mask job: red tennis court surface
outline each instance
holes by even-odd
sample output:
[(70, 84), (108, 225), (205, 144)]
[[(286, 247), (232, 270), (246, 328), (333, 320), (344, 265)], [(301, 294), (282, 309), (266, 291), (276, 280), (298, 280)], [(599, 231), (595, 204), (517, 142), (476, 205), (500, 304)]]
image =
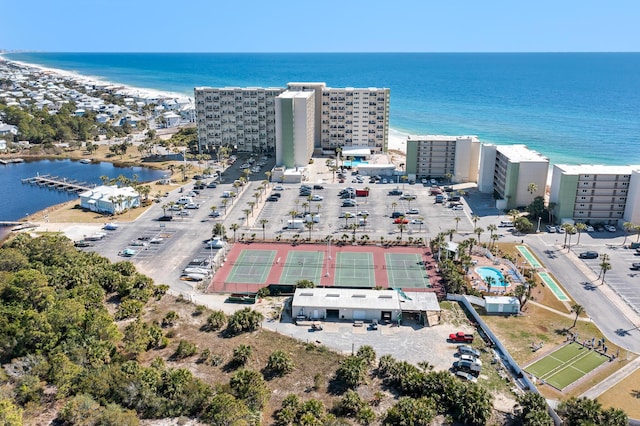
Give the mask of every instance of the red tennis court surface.
[[(400, 288), (404, 290), (437, 292), (439, 296), (444, 296), (440, 275), (436, 273), (436, 263), (429, 248), (407, 247), (383, 247), (371, 245), (348, 245), (304, 244), (292, 245), (288, 243), (254, 243), (237, 243), (233, 245), (223, 265), (215, 274), (207, 289), (208, 292), (255, 292), (268, 284), (292, 284), (299, 279), (310, 279), (317, 287), (351, 287), (370, 288), (376, 286), (387, 288)], [(406, 259), (415, 259), (415, 263)]]

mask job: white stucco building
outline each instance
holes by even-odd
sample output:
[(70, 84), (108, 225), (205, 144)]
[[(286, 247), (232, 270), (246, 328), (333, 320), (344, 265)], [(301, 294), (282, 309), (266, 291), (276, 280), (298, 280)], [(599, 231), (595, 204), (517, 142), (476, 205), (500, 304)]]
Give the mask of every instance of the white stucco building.
[(624, 222), (640, 223), (640, 166), (571, 165), (560, 164), (553, 167), (549, 201), (554, 204), (554, 216), (559, 223), (568, 220), (590, 224), (607, 224), (620, 225)]
[[(495, 193), (497, 209), (508, 210), (529, 205), (536, 196), (544, 196), (546, 188), (549, 168), (549, 160), (535, 151), (529, 149), (524, 145), (505, 145), (483, 144), (480, 151), (480, 160), (478, 178), (478, 188), (481, 193)], [(531, 183), (536, 188), (532, 194), (529, 190)]]
[(292, 91), (288, 90), (277, 97), (275, 106), (276, 116), (276, 166), (288, 168), (306, 167), (314, 151), (315, 121), (315, 93), (311, 91)]
[(448, 176), (455, 182), (476, 182), (478, 178), (479, 161), (481, 144), (477, 136), (454, 136), (432, 135), (414, 135), (407, 138), (406, 170), (408, 179), (413, 180), (421, 178), (444, 178)]
[(81, 207), (99, 213), (118, 214), (128, 209), (140, 206), (140, 195), (131, 187), (126, 187), (120, 188), (115, 185), (111, 186), (98, 186), (89, 190), (79, 194)]

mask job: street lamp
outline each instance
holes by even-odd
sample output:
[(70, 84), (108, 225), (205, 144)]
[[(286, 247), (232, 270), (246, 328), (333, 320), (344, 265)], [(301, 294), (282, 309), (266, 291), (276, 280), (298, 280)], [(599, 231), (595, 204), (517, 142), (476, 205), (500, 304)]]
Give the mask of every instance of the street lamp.
[(541, 216), (539, 216), (538, 219), (538, 224), (537, 228), (536, 233), (539, 233), (540, 232)]

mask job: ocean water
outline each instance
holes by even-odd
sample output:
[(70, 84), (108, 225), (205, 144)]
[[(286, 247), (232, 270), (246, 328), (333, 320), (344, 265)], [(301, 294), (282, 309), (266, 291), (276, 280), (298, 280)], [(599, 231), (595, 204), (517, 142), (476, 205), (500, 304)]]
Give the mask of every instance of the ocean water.
[(624, 165), (640, 163), (640, 53), (528, 53), (444, 54), (418, 53), (258, 54), (172, 53), (18, 53), (6, 55), (7, 58), (75, 72), (107, 81), (138, 87), (180, 93), (193, 98), (194, 86), (224, 87), (273, 86), (281, 87), (292, 81), (321, 81), (332, 87), (387, 87), (391, 89), (390, 125), (393, 130), (407, 134), (476, 135), (483, 141), (501, 144), (523, 143), (549, 157), (551, 163)]

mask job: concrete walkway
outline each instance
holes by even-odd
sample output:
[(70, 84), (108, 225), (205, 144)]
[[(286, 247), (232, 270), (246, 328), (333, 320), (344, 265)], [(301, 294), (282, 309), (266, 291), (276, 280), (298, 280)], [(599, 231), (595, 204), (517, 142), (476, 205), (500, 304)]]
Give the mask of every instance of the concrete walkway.
[(640, 368), (640, 356), (628, 364), (582, 394), (581, 397), (586, 397), (591, 399), (595, 399), (627, 377)]
[[(575, 319), (575, 314), (568, 313), (562, 312), (553, 308), (547, 306), (531, 300), (529, 300), (528, 302), (527, 300), (527, 305), (534, 305), (547, 310), (561, 316), (568, 318), (572, 320)], [(592, 322), (591, 318), (578, 317), (578, 321)]]

